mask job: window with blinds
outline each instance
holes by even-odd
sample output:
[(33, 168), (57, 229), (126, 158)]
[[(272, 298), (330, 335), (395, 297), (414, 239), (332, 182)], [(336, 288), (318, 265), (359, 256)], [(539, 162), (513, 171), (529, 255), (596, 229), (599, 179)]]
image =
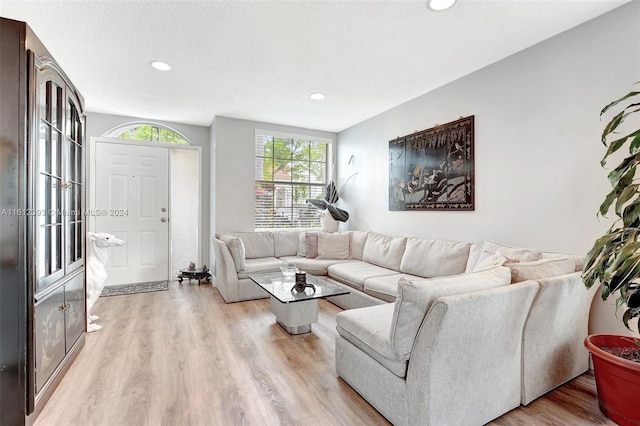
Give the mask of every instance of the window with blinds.
[(255, 229), (276, 228), (320, 228), (320, 211), (305, 200), (315, 198), (320, 199), (324, 197), (326, 186), (331, 179), (332, 145), (330, 141), (270, 134), (263, 131), (256, 131), (255, 146)]

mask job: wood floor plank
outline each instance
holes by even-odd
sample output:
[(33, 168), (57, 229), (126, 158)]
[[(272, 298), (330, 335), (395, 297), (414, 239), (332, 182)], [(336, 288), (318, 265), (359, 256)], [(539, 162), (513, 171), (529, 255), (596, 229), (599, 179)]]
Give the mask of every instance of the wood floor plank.
[[(389, 425), (387, 421), (356, 392), (337, 376), (335, 370), (335, 315), (342, 309), (324, 300), (319, 301), (319, 320), (306, 335), (291, 336), (276, 324), (267, 299), (226, 304), (211, 284), (170, 283), (168, 291), (100, 298), (92, 311), (100, 317), (102, 331), (88, 334), (85, 346), (36, 421), (35, 426), (185, 425), (190, 426), (227, 425)], [(593, 375), (588, 373), (524, 407), (520, 407), (491, 422), (493, 426), (588, 425), (613, 425), (598, 409)]]

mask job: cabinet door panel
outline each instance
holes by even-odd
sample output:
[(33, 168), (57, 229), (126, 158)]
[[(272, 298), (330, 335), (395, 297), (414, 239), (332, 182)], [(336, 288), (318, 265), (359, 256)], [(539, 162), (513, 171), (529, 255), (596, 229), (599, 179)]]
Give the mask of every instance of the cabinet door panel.
[(85, 323), (84, 308), (84, 271), (65, 284), (65, 296), (66, 308), (64, 312), (65, 316), (66, 340), (66, 350), (69, 351), (73, 345), (83, 332)]
[(34, 326), (36, 346), (35, 351), (36, 385), (36, 393), (39, 392), (65, 355), (64, 298), (64, 288), (61, 287), (44, 299), (38, 302), (35, 307), (35, 322)]
[(66, 260), (65, 269), (67, 274), (83, 266), (84, 253), (83, 246), (84, 229), (83, 224), (84, 215), (83, 208), (83, 177), (84, 173), (82, 160), (83, 156), (83, 143), (84, 119), (78, 106), (79, 104), (71, 89), (66, 89), (69, 95), (66, 105), (67, 109), (66, 114), (67, 120), (65, 145), (66, 171), (66, 180), (65, 193), (66, 201), (65, 208), (67, 212), (65, 219), (67, 231), (66, 238)]

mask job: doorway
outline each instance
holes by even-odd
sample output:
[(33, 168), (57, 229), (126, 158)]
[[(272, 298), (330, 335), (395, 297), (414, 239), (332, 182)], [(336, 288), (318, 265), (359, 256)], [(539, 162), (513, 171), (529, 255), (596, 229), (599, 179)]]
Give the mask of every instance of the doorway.
[(200, 244), (199, 240), (200, 218), (200, 148), (192, 146), (177, 146), (165, 143), (142, 142), (110, 138), (91, 138), (90, 168), (89, 230), (95, 232), (107, 232), (126, 242), (123, 246), (110, 248), (106, 267), (108, 278), (105, 284), (109, 286), (148, 282), (168, 281), (176, 278), (179, 270), (186, 267), (192, 261), (200, 265)]

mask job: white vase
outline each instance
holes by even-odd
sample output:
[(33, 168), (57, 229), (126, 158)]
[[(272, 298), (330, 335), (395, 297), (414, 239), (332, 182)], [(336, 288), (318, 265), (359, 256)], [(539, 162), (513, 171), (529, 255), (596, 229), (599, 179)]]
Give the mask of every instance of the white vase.
[(328, 232), (336, 232), (338, 231), (339, 223), (338, 221), (334, 219), (328, 210), (324, 210), (321, 214), (321, 218), (320, 219), (322, 227)]

